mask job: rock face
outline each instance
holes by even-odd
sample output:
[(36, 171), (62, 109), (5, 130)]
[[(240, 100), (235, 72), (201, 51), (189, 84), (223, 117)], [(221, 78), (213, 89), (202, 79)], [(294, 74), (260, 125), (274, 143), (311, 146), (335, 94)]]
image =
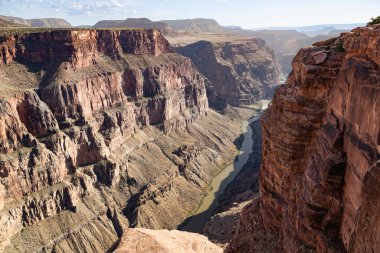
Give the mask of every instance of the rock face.
[(163, 38), (158, 30), (131, 30), (115, 31), (107, 30), (95, 31), (91, 30), (83, 31), (70, 31), (62, 30), (62, 31), (22, 34), (17, 34), (2, 38), (0, 59), (0, 66), (5, 65), (10, 65), (14, 61), (24, 65), (49, 64), (59, 64), (64, 63), (66, 69), (74, 70), (81, 68), (94, 66), (100, 59), (102, 55), (115, 59), (121, 58), (123, 54), (131, 54), (136, 55), (149, 54), (157, 56), (162, 53), (166, 53), (170, 52), (170, 44)]
[(0, 76), (1, 80), (0, 105), (0, 252), (104, 252), (110, 248), (128, 226), (142, 226), (155, 229), (175, 229), (189, 214), (199, 201), (212, 176), (224, 162), (232, 158), (236, 151), (233, 142), (238, 135), (239, 125), (208, 109), (204, 77), (196, 71), (189, 59), (171, 52), (169, 44), (158, 30), (61, 30), (46, 32), (8, 35), (0, 37)]
[[(293, 71), (286, 84), (278, 90), (270, 107), (262, 119), (263, 129), (263, 154), (260, 181), (261, 198), (260, 211), (262, 221), (267, 231), (278, 236), (285, 252), (305, 252), (309, 251), (326, 252), (378, 252), (380, 248), (379, 178), (380, 166), (380, 113), (380, 26), (358, 28), (335, 39), (317, 43), (312, 47), (300, 50), (293, 62)], [(246, 248), (255, 243), (246, 239), (252, 235), (243, 231), (234, 238), (227, 252), (239, 252), (238, 248)], [(253, 224), (241, 222), (241, 232)], [(242, 221), (258, 208), (253, 208), (243, 216)]]
[[(228, 103), (235, 106), (252, 104), (263, 98), (272, 97), (276, 87), (279, 83), (280, 75), (280, 68), (271, 49), (266, 46), (264, 41), (260, 39), (250, 39), (250, 40), (230, 42), (214, 42), (202, 41), (183, 47), (177, 49), (177, 51), (185, 56), (190, 57), (200, 72), (207, 77), (211, 84), (212, 93), (218, 97), (224, 99)], [(210, 104), (216, 99), (210, 96)]]
[(128, 229), (114, 252), (117, 253), (168, 253), (223, 253), (222, 249), (208, 241), (207, 237), (197, 234), (185, 232), (177, 231), (159, 230), (155, 231), (144, 229)]

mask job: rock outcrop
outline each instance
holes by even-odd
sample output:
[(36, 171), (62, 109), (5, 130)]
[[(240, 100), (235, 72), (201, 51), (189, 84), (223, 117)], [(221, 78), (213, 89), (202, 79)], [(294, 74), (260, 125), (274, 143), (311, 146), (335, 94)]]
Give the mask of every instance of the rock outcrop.
[[(380, 166), (380, 113), (380, 25), (355, 29), (336, 38), (317, 43), (312, 47), (300, 50), (293, 62), (293, 71), (286, 84), (278, 90), (269, 109), (262, 118), (263, 132), (263, 154), (260, 175), (260, 189), (261, 193), (260, 208), (254, 204), (243, 213), (239, 230), (226, 252), (240, 252), (244, 248), (248, 252), (256, 252), (250, 228), (262, 222), (268, 234), (274, 234), (284, 252), (378, 252), (380, 248), (379, 176)], [(255, 219), (249, 219), (258, 209), (261, 215)]]
[(114, 252), (117, 253), (156, 253), (160, 252), (165, 253), (222, 253), (222, 249), (208, 241), (207, 237), (198, 234), (178, 231), (158, 230), (154, 231), (145, 229), (128, 229), (122, 238), (117, 248)]
[(232, 159), (236, 151), (234, 141), (240, 128), (238, 124), (208, 109), (204, 77), (196, 70), (189, 59), (171, 52), (169, 44), (158, 30), (63, 30), (1, 36), (0, 41), (0, 217), (0, 252), (106, 252), (129, 226), (142, 226), (155, 229), (175, 229), (190, 213), (199, 201), (212, 176), (225, 161)]
[(199, 71), (209, 79), (211, 85), (209, 95), (210, 104), (217, 102), (221, 98), (231, 105), (236, 106), (252, 104), (263, 98), (272, 97), (277, 85), (279, 85), (280, 74), (281, 70), (276, 60), (272, 50), (266, 46), (264, 41), (260, 39), (249, 39), (230, 42), (214, 42), (202, 41), (182, 47), (178, 48), (177, 51), (185, 56), (190, 57)]

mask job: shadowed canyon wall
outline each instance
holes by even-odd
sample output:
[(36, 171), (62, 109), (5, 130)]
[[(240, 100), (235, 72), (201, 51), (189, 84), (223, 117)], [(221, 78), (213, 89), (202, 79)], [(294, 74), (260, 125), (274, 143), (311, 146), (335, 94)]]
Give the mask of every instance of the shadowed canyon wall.
[(277, 248), (287, 252), (378, 252), (380, 248), (380, 199), (379, 195), (380, 151), (380, 69), (380, 26), (371, 26), (356, 29), (337, 38), (315, 44), (311, 47), (300, 50), (293, 62), (293, 70), (285, 85), (277, 91), (271, 105), (262, 118), (263, 134), (263, 152), (260, 179), (261, 198), (245, 208), (235, 237), (226, 252), (263, 252)]
[(191, 58), (197, 68), (210, 82), (209, 100), (211, 105), (221, 99), (232, 105), (237, 106), (253, 104), (261, 99), (272, 97), (277, 86), (279, 85), (281, 73), (281, 69), (276, 59), (272, 50), (266, 46), (264, 41), (260, 39), (248, 39), (244, 40), (229, 42), (214, 42), (202, 41), (182, 47), (179, 47), (176, 51), (186, 56)]

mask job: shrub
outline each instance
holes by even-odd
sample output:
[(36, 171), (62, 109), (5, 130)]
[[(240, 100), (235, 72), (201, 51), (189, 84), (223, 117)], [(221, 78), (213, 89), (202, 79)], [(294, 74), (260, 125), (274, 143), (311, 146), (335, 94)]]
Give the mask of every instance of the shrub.
[(345, 52), (345, 50), (343, 44), (344, 43), (340, 43), (336, 45), (335, 50), (338, 52)]
[(375, 18), (372, 18), (370, 22), (367, 24), (370, 25), (380, 24), (380, 16), (379, 16)]

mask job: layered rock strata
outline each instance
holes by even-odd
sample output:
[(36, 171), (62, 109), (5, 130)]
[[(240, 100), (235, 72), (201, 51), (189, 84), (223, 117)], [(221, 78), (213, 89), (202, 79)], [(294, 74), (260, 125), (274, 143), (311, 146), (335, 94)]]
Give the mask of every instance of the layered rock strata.
[(169, 44), (157, 30), (62, 30), (23, 34), (16, 34), (0, 37), (0, 75), (1, 79), (0, 118), (0, 252), (104, 252), (110, 248), (128, 226), (138, 226), (173, 229), (186, 217), (200, 200), (203, 191), (217, 169), (237, 151), (233, 143), (239, 128), (237, 124), (216, 113), (209, 111), (204, 79), (195, 69), (190, 60), (171, 52)]
[(240, 249), (247, 249), (247, 252), (255, 252), (249, 227), (262, 221), (268, 233), (274, 233), (279, 239), (283, 252), (376, 252), (380, 250), (379, 236), (380, 228), (379, 196), (380, 146), (380, 70), (380, 26), (371, 26), (356, 29), (337, 38), (315, 44), (311, 47), (300, 50), (293, 62), (293, 71), (286, 84), (278, 90), (269, 109), (262, 118), (263, 130), (263, 153), (260, 180), (261, 201), (259, 209), (261, 216), (244, 223), (258, 208), (254, 205), (243, 214), (239, 232), (226, 252), (241, 252)]
[(209, 97), (211, 103), (216, 102), (217, 97), (221, 98), (231, 105), (236, 106), (252, 104), (263, 98), (272, 97), (277, 85), (279, 85), (281, 70), (272, 50), (266, 46), (264, 41), (260, 39), (249, 39), (230, 42), (216, 42), (202, 41), (182, 47), (178, 48), (177, 51), (185, 56), (190, 57), (199, 71), (209, 79), (212, 92), (216, 97), (213, 96)]

